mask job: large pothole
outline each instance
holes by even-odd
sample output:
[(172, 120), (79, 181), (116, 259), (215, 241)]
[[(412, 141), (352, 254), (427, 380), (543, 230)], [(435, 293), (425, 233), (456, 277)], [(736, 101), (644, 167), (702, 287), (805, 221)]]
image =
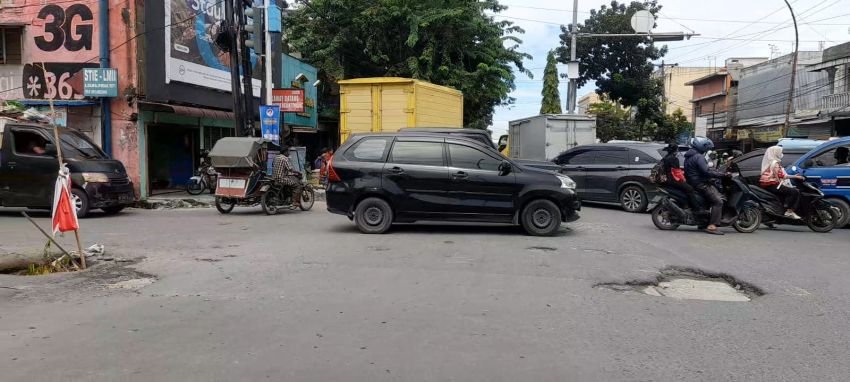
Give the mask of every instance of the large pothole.
[(605, 283), (594, 285), (595, 288), (606, 289), (623, 293), (638, 293), (658, 297), (667, 297), (675, 299), (738, 302), (746, 302), (765, 294), (761, 289), (751, 284), (741, 281), (730, 275), (719, 273), (713, 273), (691, 268), (670, 267), (662, 270), (655, 280), (636, 280), (623, 283)]

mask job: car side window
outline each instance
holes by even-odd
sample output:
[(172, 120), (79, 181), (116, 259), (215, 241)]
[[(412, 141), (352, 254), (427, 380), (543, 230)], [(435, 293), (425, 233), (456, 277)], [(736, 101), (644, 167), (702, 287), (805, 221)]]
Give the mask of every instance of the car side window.
[(629, 159), (632, 164), (656, 164), (662, 159), (660, 158), (657, 159), (646, 153), (642, 151), (638, 150), (629, 150)]
[(12, 136), (14, 143), (14, 150), (16, 154), (34, 156), (45, 156), (47, 140), (42, 136), (35, 132), (23, 130), (12, 130)]
[(451, 166), (464, 169), (494, 171), (498, 171), (501, 160), (495, 158), (477, 149), (471, 147), (455, 144), (448, 144)]
[(348, 150), (345, 155), (347, 159), (355, 161), (372, 162), (383, 162), (391, 139), (390, 137), (375, 137), (371, 138), (365, 138)]
[(578, 150), (569, 152), (562, 155), (556, 162), (557, 164), (562, 165), (578, 165), (593, 164), (596, 152), (593, 150)]
[(763, 155), (757, 155), (737, 162), (738, 166), (741, 171), (760, 171), (762, 159), (763, 159)]
[(626, 165), (630, 164), (627, 157), (628, 151), (624, 150), (614, 150), (609, 149), (605, 150), (601, 150), (597, 151), (596, 155), (595, 164), (614, 165)]
[(813, 157), (814, 167), (827, 167), (846, 166), (850, 166), (850, 146), (839, 146), (825, 151)]
[(443, 143), (439, 142), (407, 141), (398, 141), (393, 144), (390, 161), (396, 164), (405, 164), (429, 166), (445, 166), (443, 151)]

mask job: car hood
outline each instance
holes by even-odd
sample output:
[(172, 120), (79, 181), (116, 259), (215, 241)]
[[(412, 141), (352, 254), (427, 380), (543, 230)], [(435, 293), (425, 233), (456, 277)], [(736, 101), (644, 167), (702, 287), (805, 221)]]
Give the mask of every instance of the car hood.
[(547, 161), (527, 160), (519, 159), (521, 160), (513, 160), (514, 163), (519, 165), (523, 170), (526, 170), (536, 172), (559, 173), (562, 167), (552, 162)]
[(120, 161), (112, 159), (79, 159), (67, 158), (68, 169), (73, 173), (90, 172), (106, 173), (111, 176), (126, 176), (126, 169)]

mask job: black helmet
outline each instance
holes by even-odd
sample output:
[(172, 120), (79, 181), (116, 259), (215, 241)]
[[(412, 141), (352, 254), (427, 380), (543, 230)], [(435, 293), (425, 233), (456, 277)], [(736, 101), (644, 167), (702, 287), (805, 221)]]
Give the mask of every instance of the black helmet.
[(712, 140), (706, 137), (694, 137), (690, 142), (690, 147), (702, 154), (706, 153), (708, 151), (713, 149), (714, 147)]

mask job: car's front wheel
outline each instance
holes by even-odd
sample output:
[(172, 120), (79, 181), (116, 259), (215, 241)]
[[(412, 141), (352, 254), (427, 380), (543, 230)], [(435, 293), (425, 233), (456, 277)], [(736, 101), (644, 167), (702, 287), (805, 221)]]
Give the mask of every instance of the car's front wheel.
[(77, 218), (84, 218), (88, 215), (90, 210), (89, 203), (89, 199), (85, 191), (77, 188), (72, 188), (71, 193), (71, 198), (77, 213)]
[(354, 219), (358, 228), (362, 233), (369, 234), (381, 234), (387, 232), (391, 227), (393, 220), (393, 211), (390, 205), (383, 199), (373, 197), (365, 199), (358, 204), (355, 210)]
[(840, 228), (846, 226), (850, 223), (850, 203), (838, 198), (831, 198), (826, 200), (836, 207), (836, 213), (838, 220), (835, 226), (836, 228)]
[(557, 205), (549, 200), (539, 199), (530, 202), (526, 205), (521, 214), (521, 222), (524, 229), (530, 234), (536, 236), (550, 236), (556, 233), (560, 227), (561, 223), (561, 212)]
[(625, 211), (633, 213), (641, 213), (646, 211), (648, 205), (648, 201), (646, 193), (641, 187), (634, 185), (630, 185), (622, 189), (619, 196), (619, 200), (622, 207)]

